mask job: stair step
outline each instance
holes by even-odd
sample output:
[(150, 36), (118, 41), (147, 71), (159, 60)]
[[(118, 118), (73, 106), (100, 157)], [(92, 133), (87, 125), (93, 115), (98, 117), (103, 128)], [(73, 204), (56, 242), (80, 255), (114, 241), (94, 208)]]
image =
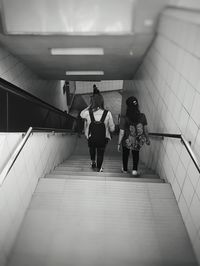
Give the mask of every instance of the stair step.
[[(83, 161), (79, 160), (81, 161), (77, 160), (77, 161), (72, 160), (68, 160), (68, 161), (62, 163), (61, 166), (65, 166), (76, 165), (82, 166), (86, 164), (87, 165), (88, 165), (92, 162), (89, 160), (81, 160)], [(121, 160), (116, 161), (110, 160), (111, 161), (104, 160), (103, 163), (103, 165), (118, 165), (120, 164), (121, 166), (122, 162)], [(142, 163), (139, 163), (139, 165), (141, 165), (146, 166)], [(131, 164), (132, 164), (132, 162), (128, 163)]]
[[(82, 165), (86, 164), (89, 165), (91, 161), (89, 157), (84, 158), (81, 156), (77, 157), (79, 158), (70, 157), (67, 161), (66, 159), (61, 165), (65, 165), (66, 166), (74, 164), (77, 165)], [(103, 165), (107, 164), (111, 164), (111, 165), (115, 164), (119, 165), (119, 164), (121, 165), (122, 164), (122, 160), (121, 157), (117, 157), (119, 158), (114, 159), (116, 158), (104, 158)], [(145, 164), (141, 162), (139, 162), (139, 165), (144, 165), (145, 167)], [(132, 162), (130, 159), (129, 164), (132, 164)]]
[[(79, 170), (82, 169), (80, 170), (90, 169), (90, 163), (89, 165), (88, 163), (83, 165), (77, 164), (63, 165), (63, 164), (56, 167), (57, 168), (70, 169), (74, 170), (73, 169)], [(103, 169), (111, 169), (119, 171), (121, 171), (121, 165), (119, 164), (103, 164)], [(138, 168), (138, 169), (142, 170), (140, 169), (148, 169), (143, 165), (139, 165)], [(131, 169), (131, 165), (127, 168), (130, 169)]]
[[(133, 178), (130, 172), (126, 174), (121, 172), (122, 161), (122, 157), (121, 153), (118, 153), (116, 148), (118, 139), (117, 137), (114, 137), (107, 147), (103, 163), (103, 172), (101, 173), (94, 171), (90, 166), (91, 162), (88, 149), (87, 144), (84, 139), (78, 139), (77, 149), (75, 150), (73, 155), (71, 156), (61, 164), (54, 169), (47, 177), (49, 178), (72, 179), (72, 178), (77, 179), (105, 180), (109, 179), (110, 180), (126, 180), (124, 179), (131, 180), (140, 180), (140, 182), (164, 182), (159, 177), (153, 170), (146, 168), (146, 165), (140, 161), (138, 168), (141, 174), (140, 174), (139, 178)], [(132, 156), (130, 156), (129, 164), (128, 165), (128, 169), (132, 170)]]
[[(57, 167), (53, 170), (58, 172), (60, 171), (64, 171), (69, 174), (73, 173), (78, 174), (76, 173), (82, 174), (86, 173), (90, 173), (94, 174), (94, 171), (96, 175), (98, 172), (92, 170), (91, 168), (87, 167), (64, 167), (60, 166), (58, 167)], [(116, 174), (122, 174), (120, 169), (116, 167), (114, 168), (112, 168), (104, 167), (103, 170), (104, 173), (112, 173), (113, 175)], [(152, 170), (148, 169), (144, 169), (140, 168), (141, 175), (142, 174), (155, 174)], [(123, 175), (125, 175), (124, 173)], [(130, 175), (129, 173), (128, 175)]]
[(107, 181), (111, 181), (136, 182), (141, 182), (160, 183), (164, 183), (164, 180), (158, 178), (152, 177), (154, 176), (150, 177), (145, 175), (141, 177), (135, 178), (137, 177), (120, 177), (103, 175), (101, 174), (103, 173), (98, 173), (102, 175), (72, 175), (56, 174), (50, 174), (45, 176), (45, 178), (58, 179), (73, 179), (84, 180), (88, 180)]
[[(95, 172), (91, 170), (89, 173), (89, 171), (85, 172), (80, 172), (76, 171), (72, 172), (63, 170), (55, 170), (51, 173), (50, 173), (51, 175), (55, 174), (56, 175), (76, 176), (95, 176), (100, 176), (113, 177), (111, 176), (118, 177), (132, 177), (131, 173), (127, 173), (127, 174), (119, 172)], [(155, 178), (159, 179), (159, 176), (153, 173), (142, 172), (140, 175), (140, 177), (147, 176), (145, 177), (151, 178)]]
[[(92, 161), (88, 158), (84, 159), (71, 159), (70, 157), (70, 159), (63, 162), (64, 164), (68, 164), (69, 162), (80, 163), (88, 162)], [(109, 162), (107, 163), (111, 162), (109, 163), (115, 163), (123, 161), (120, 159), (115, 159), (117, 160), (111, 159), (107, 159), (109, 160), (104, 159), (104, 163)]]
[[(65, 165), (67, 164), (62, 164), (56, 167), (65, 168), (76, 168), (80, 169), (84, 168), (85, 169), (90, 168), (90, 162), (88, 165), (88, 163), (86, 164), (73, 164)], [(115, 169), (119, 169), (117, 170), (121, 169), (121, 164), (117, 163), (119, 164), (103, 164), (103, 166), (101, 166), (105, 169), (106, 168)], [(143, 165), (140, 165), (138, 166), (140, 170), (140, 168), (145, 168), (145, 169), (147, 168)], [(130, 166), (129, 167), (130, 169)]]
[[(72, 155), (71, 154), (70, 159), (90, 159), (89, 153), (86, 155), (81, 155), (83, 154), (79, 155)], [(106, 159), (114, 159), (115, 160), (121, 158), (121, 155), (115, 156), (109, 156), (107, 155), (103, 157)]]
[[(69, 168), (71, 167), (76, 168), (74, 167), (79, 168), (89, 168), (91, 167), (90, 163), (86, 163), (81, 165), (82, 164), (77, 163), (77, 164), (70, 163), (72, 164), (66, 165), (68, 164), (63, 164), (56, 167), (60, 167), (63, 168), (61, 167)], [(121, 169), (121, 164), (117, 163), (119, 164), (115, 163), (117, 164), (110, 164), (104, 163), (102, 166), (103, 168), (118, 169), (118, 170)], [(143, 165), (141, 165), (139, 164), (138, 168), (141, 169), (141, 168), (145, 169), (147, 168)], [(132, 165), (128, 165), (130, 166), (127, 168), (131, 169), (132, 167)]]

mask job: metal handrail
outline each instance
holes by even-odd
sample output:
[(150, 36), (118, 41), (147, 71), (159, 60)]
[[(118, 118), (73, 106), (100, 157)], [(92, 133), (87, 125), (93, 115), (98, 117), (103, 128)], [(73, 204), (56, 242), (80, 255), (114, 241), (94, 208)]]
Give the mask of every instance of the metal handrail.
[(28, 139), (32, 131), (32, 127), (29, 127), (29, 128), (24, 137), (17, 147), (16, 148), (15, 150), (6, 164), (2, 171), (0, 175), (0, 186), (2, 185), (5, 179), (13, 165), (19, 155), (21, 151)]
[[(8, 161), (0, 174), (0, 186), (2, 185), (6, 177), (11, 169), (13, 165), (20, 153), (28, 139), (32, 132), (55, 132), (62, 133), (60, 132), (67, 133), (72, 133), (72, 131), (70, 130), (61, 129), (45, 128), (35, 128), (29, 127), (28, 131), (27, 131), (22, 140), (16, 148), (12, 155)], [(180, 134), (158, 133), (154, 133), (150, 132), (148, 136), (164, 137), (180, 139), (189, 154), (199, 173), (200, 173), (200, 166), (198, 161), (192, 149), (191, 148), (190, 143), (186, 140), (184, 136)]]
[(33, 130), (31, 131), (36, 132), (51, 132), (66, 133), (73, 133), (74, 131), (70, 129), (64, 129), (50, 128), (37, 127), (33, 127)]
[(50, 128), (45, 128), (29, 127), (29, 128), (25, 134), (22, 140), (18, 145), (13, 153), (4, 167), (1, 173), (0, 174), (0, 186), (3, 184), (6, 178), (6, 177), (11, 169), (13, 165), (20, 153), (30, 136), (32, 132), (50, 132), (57, 133), (55, 132), (62, 133), (73, 133), (73, 131), (71, 130), (60, 129)]
[(192, 149), (190, 144), (185, 138), (182, 134), (177, 134), (161, 133), (149, 133), (150, 136), (160, 137), (164, 137), (180, 139), (183, 144), (185, 147), (192, 160), (198, 171), (200, 174), (200, 165), (197, 158)]

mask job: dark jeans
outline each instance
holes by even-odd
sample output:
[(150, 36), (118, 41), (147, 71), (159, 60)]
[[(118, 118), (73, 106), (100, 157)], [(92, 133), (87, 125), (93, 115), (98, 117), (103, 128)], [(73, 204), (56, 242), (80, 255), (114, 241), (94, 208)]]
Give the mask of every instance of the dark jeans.
[[(97, 167), (99, 170), (102, 166), (103, 161), (104, 157), (104, 153), (105, 151), (106, 145), (103, 147), (97, 147), (90, 145), (89, 140), (88, 142), (90, 157), (92, 161), (96, 161), (97, 163)], [(106, 139), (106, 144), (108, 143), (108, 139)]]
[[(122, 147), (122, 153), (123, 169), (125, 172), (126, 170), (127, 172), (128, 162), (130, 151), (128, 148), (124, 147)], [(138, 166), (139, 158), (139, 151), (131, 150), (132, 154), (133, 164), (133, 170), (137, 170)]]
[(97, 168), (100, 169), (102, 165), (104, 156), (105, 148), (105, 147), (98, 148), (96, 147), (89, 147), (90, 157), (92, 161), (96, 161), (96, 153), (97, 155)]

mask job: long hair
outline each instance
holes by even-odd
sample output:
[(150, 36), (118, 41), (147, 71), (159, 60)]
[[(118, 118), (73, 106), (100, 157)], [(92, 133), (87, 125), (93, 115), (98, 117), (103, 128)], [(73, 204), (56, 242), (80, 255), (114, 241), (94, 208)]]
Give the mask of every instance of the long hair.
[(140, 117), (140, 113), (139, 106), (137, 99), (133, 96), (132, 96), (128, 98), (126, 102), (127, 105), (126, 116), (132, 123), (138, 123)]
[(104, 109), (104, 100), (102, 95), (100, 94), (94, 94), (91, 98), (91, 105), (90, 109), (92, 109), (94, 111), (98, 110), (100, 107), (100, 109)]

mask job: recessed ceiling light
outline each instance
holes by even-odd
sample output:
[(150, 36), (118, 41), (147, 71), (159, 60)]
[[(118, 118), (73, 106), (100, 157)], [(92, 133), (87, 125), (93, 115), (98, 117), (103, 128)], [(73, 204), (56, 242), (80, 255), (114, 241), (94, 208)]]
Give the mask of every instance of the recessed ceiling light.
[(151, 19), (147, 19), (145, 20), (144, 21), (144, 26), (149, 27), (153, 26), (154, 21)]
[(52, 55), (104, 55), (104, 49), (102, 48), (97, 48), (91, 47), (93, 48), (51, 48), (50, 51)]
[(104, 75), (104, 71), (66, 71), (66, 75)]
[(133, 56), (134, 52), (133, 54), (133, 50), (130, 50), (129, 54), (131, 55), (129, 56)]

